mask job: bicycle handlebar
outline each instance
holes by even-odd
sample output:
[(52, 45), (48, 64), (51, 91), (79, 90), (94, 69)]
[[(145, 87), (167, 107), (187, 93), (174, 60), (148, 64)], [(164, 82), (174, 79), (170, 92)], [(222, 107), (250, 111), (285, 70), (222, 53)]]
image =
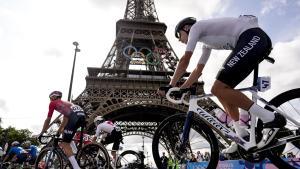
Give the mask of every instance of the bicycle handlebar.
[[(170, 88), (166, 94), (166, 96), (167, 100), (171, 102), (171, 103), (178, 104), (182, 104), (189, 105), (189, 102), (185, 101), (184, 98), (186, 95), (188, 91), (189, 90), (183, 90), (178, 87), (172, 87), (174, 88)], [(181, 98), (178, 100), (176, 100), (176, 98)], [(174, 98), (175, 96), (175, 99), (172, 98), (172, 94)], [(173, 94), (171, 93), (174, 92)]]
[(59, 138), (60, 137), (56, 134), (46, 135), (41, 134), (43, 135), (41, 135), (38, 137), (38, 141), (42, 144), (45, 144), (49, 143), (49, 139), (48, 138), (54, 139), (58, 139), (58, 141), (63, 139)]

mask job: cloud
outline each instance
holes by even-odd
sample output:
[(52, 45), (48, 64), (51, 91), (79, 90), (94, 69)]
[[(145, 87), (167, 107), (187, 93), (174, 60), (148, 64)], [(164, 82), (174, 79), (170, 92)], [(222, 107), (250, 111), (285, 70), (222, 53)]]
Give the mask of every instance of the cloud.
[(300, 71), (299, 67), (300, 59), (299, 55), (300, 51), (300, 34), (298, 34), (295, 38), (290, 41), (286, 42), (280, 42), (276, 43), (273, 47), (274, 48), (271, 54), (271, 57), (275, 58), (275, 64), (263, 63), (261, 69), (262, 67), (262, 74), (266, 74), (271, 76), (272, 82), (272, 87), (271, 91), (274, 91), (273, 95), (276, 95), (284, 91), (289, 90), (293, 88), (298, 88), (300, 85), (299, 77)]
[(50, 48), (48, 49), (47, 49), (44, 51), (44, 55), (49, 56), (61, 57), (62, 56), (62, 52), (58, 49), (54, 48)]
[(6, 103), (6, 102), (4, 99), (0, 99), (0, 109), (4, 111), (5, 113), (8, 109)]
[(99, 8), (104, 8), (106, 11), (108, 8), (117, 7), (124, 7), (124, 11), (125, 11), (126, 3), (127, 5), (126, 1), (115, 0), (101, 1), (103, 0), (98, 1), (100, 0), (89, 0), (89, 2), (93, 5), (94, 5)]
[(278, 13), (276, 14), (282, 15), (286, 12), (285, 11), (283, 8), (287, 6), (287, 0), (263, 0), (262, 2), (262, 6), (263, 6), (261, 10), (261, 13), (264, 14), (270, 13), (270, 12), (275, 10)]

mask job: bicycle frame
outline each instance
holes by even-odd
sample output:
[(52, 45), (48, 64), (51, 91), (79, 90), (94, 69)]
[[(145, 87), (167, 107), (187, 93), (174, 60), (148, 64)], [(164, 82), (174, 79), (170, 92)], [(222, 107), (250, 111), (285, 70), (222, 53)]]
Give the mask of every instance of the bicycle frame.
[[(224, 138), (228, 138), (233, 141), (234, 141), (244, 149), (248, 151), (251, 149), (260, 148), (264, 146), (263, 144), (257, 144), (255, 136), (255, 128), (257, 120), (257, 116), (251, 113), (250, 114), (251, 117), (249, 133), (250, 135), (249, 142), (239, 136), (230, 128), (229, 128), (224, 124), (197, 104), (198, 100), (213, 97), (213, 94), (193, 95), (190, 96), (189, 102), (184, 101), (185, 93), (181, 98), (181, 100), (175, 100), (170, 97), (170, 93), (178, 90), (179, 92), (180, 88), (176, 87), (170, 89), (166, 95), (168, 100), (175, 104), (184, 104), (189, 105), (188, 114), (184, 125), (183, 134), (181, 139), (182, 141), (182, 145), (186, 145), (188, 139), (191, 126), (191, 121), (194, 113), (201, 118), (204, 122), (210, 126), (212, 126), (213, 130), (219, 134)], [(292, 121), (295, 125), (300, 126), (300, 123), (295, 120), (291, 117), (274, 106), (269, 104), (267, 101), (258, 95), (258, 90), (256, 86), (252, 86), (252, 87), (236, 89), (242, 92), (250, 92), (252, 95), (252, 101), (255, 102), (259, 101), (266, 105), (273, 110), (285, 116), (288, 120)]]

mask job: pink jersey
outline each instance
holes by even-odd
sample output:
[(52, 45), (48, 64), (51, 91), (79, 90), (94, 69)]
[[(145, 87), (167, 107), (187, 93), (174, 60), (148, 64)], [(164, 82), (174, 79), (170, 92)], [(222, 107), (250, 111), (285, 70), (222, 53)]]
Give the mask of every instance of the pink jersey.
[(71, 107), (73, 104), (69, 102), (63, 101), (59, 99), (55, 100), (54, 100), (50, 102), (49, 107), (48, 115), (47, 117), (51, 118), (53, 114), (54, 110), (55, 110), (67, 117), (70, 115), (71, 111)]

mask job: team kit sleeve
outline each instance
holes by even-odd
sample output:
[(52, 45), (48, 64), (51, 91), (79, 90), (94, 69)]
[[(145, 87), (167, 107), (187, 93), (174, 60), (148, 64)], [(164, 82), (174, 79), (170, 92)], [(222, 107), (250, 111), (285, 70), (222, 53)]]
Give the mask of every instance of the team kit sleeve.
[(50, 118), (52, 117), (55, 107), (55, 106), (54, 102), (50, 102), (49, 107), (48, 113), (47, 117)]
[(201, 30), (197, 23), (193, 25), (190, 30), (188, 37), (188, 41), (186, 46), (186, 50), (184, 51), (188, 51), (193, 52), (196, 46), (199, 39), (199, 35), (201, 34)]
[(210, 56), (211, 52), (212, 49), (205, 45), (203, 45), (202, 48), (202, 54), (200, 58), (199, 59), (198, 64), (204, 64), (204, 66), (207, 62)]
[(95, 136), (98, 137), (100, 136), (101, 128), (101, 126), (99, 124), (96, 129)]

